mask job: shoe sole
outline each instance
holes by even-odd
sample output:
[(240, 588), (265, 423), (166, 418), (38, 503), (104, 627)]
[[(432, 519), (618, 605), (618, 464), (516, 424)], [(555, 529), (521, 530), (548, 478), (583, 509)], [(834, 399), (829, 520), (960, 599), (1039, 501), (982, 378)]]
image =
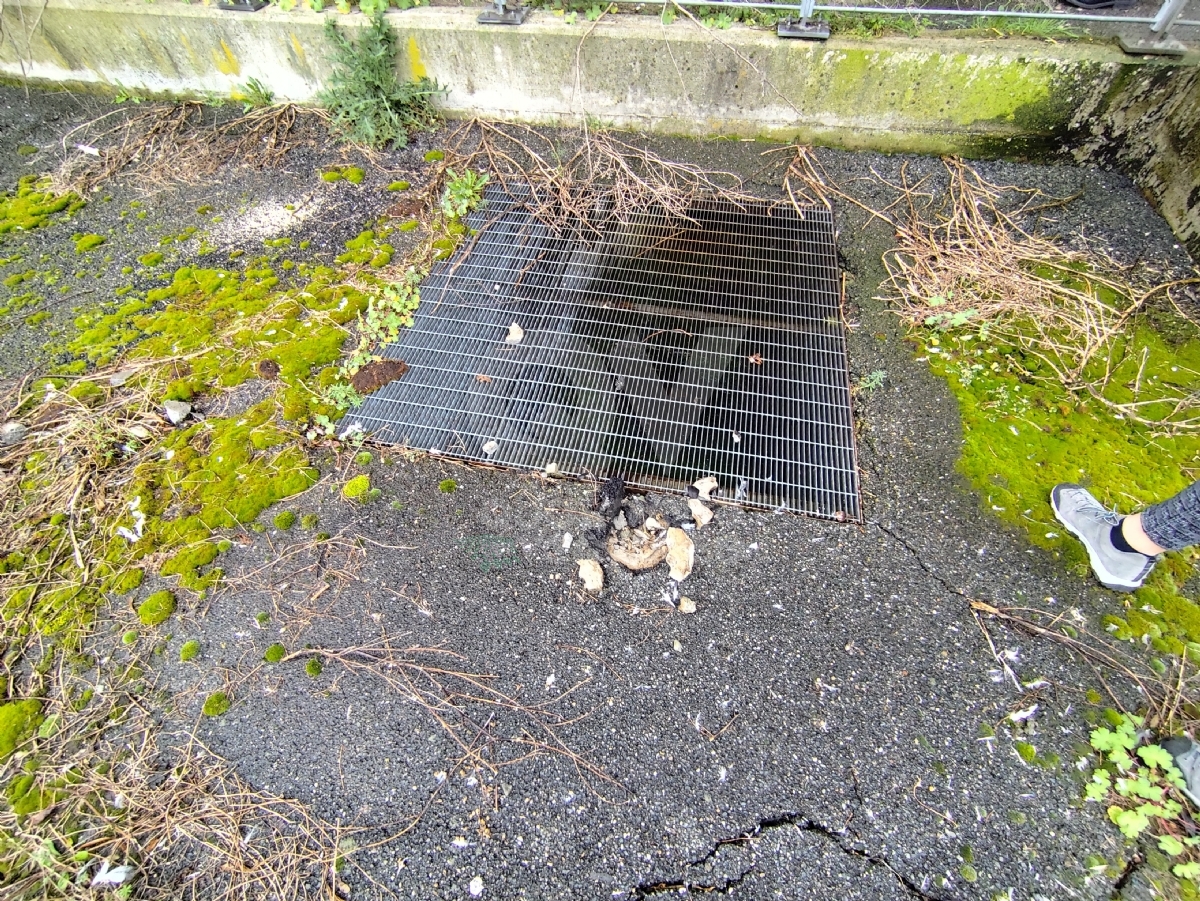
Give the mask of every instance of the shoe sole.
[(1104, 587), (1123, 593), (1131, 593), (1141, 587), (1143, 580), (1135, 583), (1128, 583), (1116, 581), (1106, 581), (1105, 576), (1111, 577), (1096, 556), (1091, 547), (1081, 534), (1061, 517), (1058, 505), (1058, 497), (1056, 492), (1052, 492), (1051, 499), (1051, 505), (1056, 517), (1062, 525), (1078, 539), (1088, 553), (1090, 563), (1093, 573)]

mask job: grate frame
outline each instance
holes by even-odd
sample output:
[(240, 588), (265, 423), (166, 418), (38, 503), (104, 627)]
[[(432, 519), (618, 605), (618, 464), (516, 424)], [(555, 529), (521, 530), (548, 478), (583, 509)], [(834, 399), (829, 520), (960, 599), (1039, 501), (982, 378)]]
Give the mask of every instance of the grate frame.
[[(860, 485), (833, 216), (828, 209), (767, 202), (737, 205), (715, 198), (700, 198), (682, 219), (651, 208), (623, 222), (612, 219), (589, 235), (552, 230), (533, 216), (521, 197), (493, 188), (467, 223), (475, 232), (450, 258), (435, 265), (423, 284), (414, 324), (380, 355), (408, 363), (408, 373), (370, 396), (345, 419), (379, 441), (524, 470), (543, 470), (553, 462), (564, 476), (599, 478), (621, 474), (629, 484), (646, 489), (677, 490), (708, 474), (719, 478), (724, 500), (842, 520), (861, 521)], [(512, 322), (525, 332), (519, 344), (504, 341)]]

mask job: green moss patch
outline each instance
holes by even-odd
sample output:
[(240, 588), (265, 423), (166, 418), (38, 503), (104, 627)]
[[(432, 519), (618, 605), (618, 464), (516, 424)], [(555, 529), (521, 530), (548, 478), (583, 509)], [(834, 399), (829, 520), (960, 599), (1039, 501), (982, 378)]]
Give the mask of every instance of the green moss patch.
[[(1146, 419), (1169, 415), (1171, 403), (1155, 403), (1155, 397), (1189, 396), (1200, 390), (1200, 331), (1171, 312), (1158, 309), (1134, 317), (1124, 337), (1083, 373), (1083, 381), (1102, 379), (1104, 366), (1110, 367), (1103, 400), (1066, 390), (1035, 352), (991, 341), (979, 326), (921, 332), (920, 345), (935, 372), (945, 376), (958, 402), (965, 437), (959, 467), (978, 492), (987, 511), (1026, 533), (1034, 544), (1054, 552), (1083, 579), (1092, 579), (1084, 548), (1056, 521), (1049, 503), (1049, 492), (1057, 482), (1082, 483), (1105, 505), (1128, 513), (1169, 497), (1190, 484), (1200, 464), (1200, 434), (1143, 425), (1115, 414), (1107, 403), (1146, 402), (1139, 410)], [(1193, 549), (1168, 555), (1131, 599), (1124, 616), (1107, 618), (1106, 625), (1118, 639), (1145, 642), (1160, 653), (1184, 654), (1186, 642), (1200, 642), (1200, 607), (1182, 591), (1200, 557)]]
[(268, 647), (262, 658), (269, 664), (276, 664), (283, 660), (287, 653), (285, 646), (280, 643), (275, 643)]
[(105, 237), (96, 234), (83, 235), (76, 239), (75, 244), (75, 252), (78, 254), (83, 254), (105, 243)]
[(189, 662), (195, 659), (200, 655), (201, 647), (198, 641), (194, 640), (189, 640), (180, 647), (179, 658), (181, 662)]
[(203, 705), (202, 711), (205, 716), (212, 717), (217, 717), (222, 715), (230, 709), (231, 705), (231, 701), (225, 692), (220, 691), (209, 694)]
[(69, 212), (82, 206), (83, 202), (73, 194), (55, 195), (49, 188), (49, 180), (29, 175), (21, 179), (15, 192), (0, 194), (0, 235), (15, 230), (29, 230), (45, 226), (55, 214), (65, 211)]
[(139, 619), (144, 625), (152, 627), (157, 626), (166, 621), (176, 611), (176, 600), (172, 592), (163, 590), (153, 593), (138, 607), (137, 611)]
[(344, 498), (351, 500), (364, 500), (369, 493), (371, 488), (369, 475), (364, 474), (355, 477), (351, 479), (343, 485), (341, 492)]
[(164, 258), (164, 254), (158, 251), (154, 251), (143, 255), (138, 258), (139, 262), (144, 266), (149, 267), (155, 267), (161, 264)]
[(323, 671), (323, 666), (320, 660), (316, 658), (310, 658), (307, 662), (305, 668), (307, 675), (314, 679), (320, 676)]
[(290, 530), (296, 522), (297, 518), (295, 513), (291, 511), (283, 511), (275, 515), (273, 522), (277, 529), (284, 531)]
[(35, 699), (26, 699), (0, 704), (0, 764), (5, 761), (19, 745), (31, 737), (42, 721), (42, 702)]

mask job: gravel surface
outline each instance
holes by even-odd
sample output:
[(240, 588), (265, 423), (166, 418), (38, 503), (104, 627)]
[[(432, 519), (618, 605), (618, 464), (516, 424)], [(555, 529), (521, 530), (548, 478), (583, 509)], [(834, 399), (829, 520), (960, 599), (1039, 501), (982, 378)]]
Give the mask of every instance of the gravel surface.
[[(965, 598), (1095, 619), (1121, 602), (998, 525), (954, 470), (961, 437), (952, 396), (904, 346), (896, 318), (876, 299), (887, 231), (854, 207), (839, 211), (841, 251), (849, 279), (852, 377), (886, 368), (885, 386), (857, 398), (866, 521), (861, 527), (721, 506), (713, 523), (694, 533), (697, 566), (680, 590), (698, 607), (689, 617), (673, 611), (665, 572), (631, 575), (589, 547), (593, 488), (403, 455), (382, 447), (364, 468), (350, 454), (324, 459), (322, 483), (281, 507), (318, 516), (324, 542), (310, 530), (243, 532), (223, 559), (227, 586), (180, 612), (170, 650), (152, 663), (188, 724), (256, 787), (296, 797), (329, 819), (367, 828), (342, 875), (354, 897), (627, 898), (721, 894), (744, 899), (1109, 898), (1116, 879), (1086, 867), (1086, 855), (1121, 856), (1121, 838), (1096, 805), (1083, 806), (1075, 759), (1087, 735), (1085, 689), (1099, 687), (1095, 673), (1054, 646), (973, 616)], [(1083, 196), (1044, 227), (1169, 271), (1191, 263), (1130, 181), (1114, 172), (999, 163), (979, 167), (994, 181)], [(87, 282), (103, 298), (123, 281), (117, 273), (155, 234), (180, 232), (202, 202), (226, 219), (321, 192), (320, 164), (342, 159), (333, 148), (312, 148), (273, 173), (230, 172), (214, 183), (153, 193), (137, 226)], [(15, 158), (18, 143), (49, 146), (68, 124), (97, 114), (87, 100), (0, 92), (0, 161), (6, 181), (39, 168), (40, 156)], [(321, 236), (326, 255), (387, 202), (384, 174), (373, 172), (360, 190), (328, 191), (319, 215), (279, 232)], [(67, 223), (13, 239), (27, 252), (71, 258), (70, 233), (127, 227), (115, 213), (145, 189), (133, 178), (104, 188), (112, 202), (91, 204)], [(872, 205), (888, 199), (864, 178), (938, 177), (938, 160), (823, 152), (820, 157), (838, 183)], [(661, 153), (745, 172), (765, 189), (778, 182), (764, 144), (659, 141)], [(394, 684), (404, 673), (423, 686), (431, 667), (480, 675), (474, 695), (520, 701), (427, 708)], [(272, 667), (261, 660), (276, 640), (289, 649), (387, 648), (395, 666), (364, 674), (328, 657), (315, 679), (304, 672), (309, 651)], [(43, 363), (41, 333), (8, 322), (0, 346), (9, 377)], [(579, 591), (575, 560), (600, 559), (607, 582), (598, 599)], [(363, 471), (382, 495), (366, 506), (342, 499), (339, 486)], [(198, 715), (206, 692), (225, 688), (236, 704), (218, 720)], [(414, 173), (434, 134), (385, 164)], [(1013, 748), (1018, 737), (1061, 765), (1026, 764)], [(1006, 724), (1007, 714), (1037, 704), (1038, 714), (1018, 736)], [(649, 494), (645, 505), (684, 517), (683, 498)], [(177, 644), (200, 640), (199, 662), (178, 664)], [(1006, 679), (998, 654), (1026, 685)], [(460, 678), (442, 674), (442, 684), (467, 690)], [(178, 266), (190, 250), (173, 247)]]

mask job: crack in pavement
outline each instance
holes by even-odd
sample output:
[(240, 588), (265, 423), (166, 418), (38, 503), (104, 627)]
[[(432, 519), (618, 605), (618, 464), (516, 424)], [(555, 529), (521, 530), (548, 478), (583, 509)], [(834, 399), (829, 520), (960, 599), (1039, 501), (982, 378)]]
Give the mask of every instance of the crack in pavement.
[[(833, 843), (844, 853), (873, 865), (885, 868), (912, 898), (922, 901), (936, 901), (936, 896), (931, 895), (892, 865), (888, 858), (853, 846), (846, 841), (847, 830), (836, 830), (803, 814), (793, 812), (762, 819), (753, 828), (733, 838), (718, 840), (706, 854), (685, 864), (685, 870), (702, 866), (715, 858), (724, 845), (750, 843), (764, 833), (774, 829), (792, 827), (819, 835)], [(735, 877), (722, 883), (704, 883), (686, 881), (641, 883), (631, 893), (632, 898), (649, 898), (663, 894), (693, 889), (707, 893), (726, 894), (742, 883), (755, 867), (753, 863)]]

